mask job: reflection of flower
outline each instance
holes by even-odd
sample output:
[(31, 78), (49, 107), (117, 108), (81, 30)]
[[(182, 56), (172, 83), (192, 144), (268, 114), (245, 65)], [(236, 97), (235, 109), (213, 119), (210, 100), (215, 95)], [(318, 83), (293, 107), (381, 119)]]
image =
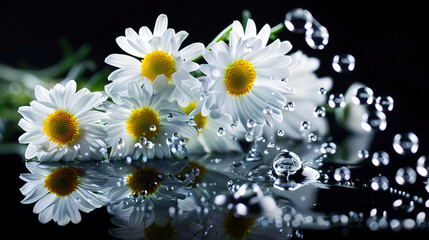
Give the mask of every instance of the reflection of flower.
[(293, 103), (293, 111), (291, 110), (284, 113), (283, 121), (274, 127), (265, 126), (263, 130), (264, 135), (268, 140), (272, 136), (276, 136), (277, 131), (280, 130), (284, 131), (284, 135), (296, 139), (306, 137), (300, 130), (301, 123), (304, 121), (308, 121), (311, 125), (311, 131), (316, 131), (321, 135), (325, 135), (328, 130), (328, 125), (327, 120), (323, 117), (314, 115), (316, 107), (320, 106), (326, 103), (326, 95), (318, 93), (320, 88), (322, 88), (326, 91), (330, 90), (332, 86), (332, 79), (328, 78), (318, 78), (314, 72), (320, 65), (318, 58), (309, 58), (300, 51), (291, 55), (294, 63), (290, 66), (292, 74), (288, 79), (288, 81), (295, 91), (295, 94), (287, 96), (289, 102)]
[(200, 43), (193, 43), (179, 50), (182, 43), (188, 35), (186, 31), (181, 31), (176, 34), (172, 28), (167, 29), (168, 20), (166, 15), (160, 14), (156, 21), (153, 33), (148, 27), (144, 26), (140, 29), (138, 35), (132, 28), (127, 28), (125, 32), (125, 36), (118, 37), (116, 40), (121, 49), (132, 55), (142, 59), (141, 61), (127, 55), (121, 54), (111, 54), (105, 59), (106, 63), (119, 68), (110, 74), (108, 79), (114, 82), (106, 86), (106, 92), (113, 96), (117, 95), (122, 96), (127, 93), (127, 84), (131, 81), (137, 81), (141, 84), (144, 79), (148, 79), (153, 83), (157, 76), (163, 74), (167, 79), (169, 83), (174, 85), (175, 89), (169, 98), (177, 100), (180, 106), (184, 106), (188, 105), (188, 101), (194, 97), (194, 91), (199, 91), (200, 83), (196, 78), (190, 75), (190, 72), (197, 70), (199, 65), (191, 60), (201, 55), (204, 49), (204, 45)]
[(208, 64), (202, 64), (200, 70), (210, 78), (208, 86), (208, 95), (204, 100), (204, 108), (230, 114), (234, 122), (238, 121), (248, 130), (247, 121), (251, 119), (258, 123), (273, 126), (273, 120), (281, 121), (283, 116), (281, 112), (282, 108), (286, 103), (286, 99), (284, 95), (293, 93), (293, 89), (287, 86), (282, 79), (285, 79), (289, 74), (289, 70), (288, 66), (291, 61), (290, 57), (285, 55), (291, 48), (291, 44), (287, 41), (280, 42), (278, 39), (266, 47), (260, 38), (256, 38), (242, 39), (237, 31), (230, 31), (229, 45), (222, 41), (210, 44), (210, 50), (204, 51), (203, 56)]
[(25, 155), (27, 159), (37, 156), (40, 161), (57, 161), (61, 159), (68, 161), (74, 160), (77, 157), (83, 160), (87, 160), (94, 159), (101, 160), (102, 154), (99, 150), (106, 147), (104, 138), (108, 136), (103, 127), (99, 122), (106, 118), (104, 113), (91, 110), (103, 102), (107, 98), (98, 92), (92, 93), (85, 88), (76, 92), (76, 82), (72, 80), (68, 82), (65, 86), (58, 84), (49, 91), (40, 86), (36, 86), (35, 93), (37, 101), (31, 101), (30, 106), (20, 107), (18, 111), (23, 117), (18, 124), (26, 131), (19, 139), (19, 143), (29, 143)]
[[(115, 104), (106, 105), (107, 114), (109, 118), (107, 121), (106, 129), (109, 134), (107, 140), (112, 147), (110, 158), (118, 158), (125, 157), (133, 153), (137, 148), (141, 148), (144, 155), (151, 159), (155, 157), (161, 158), (170, 156), (169, 146), (165, 141), (171, 137), (173, 133), (178, 133), (184, 137), (192, 138), (196, 136), (197, 132), (193, 127), (186, 123), (187, 117), (183, 112), (178, 111), (178, 106), (176, 101), (170, 102), (163, 97), (162, 93), (154, 92), (154, 88), (159, 85), (168, 86), (165, 77), (159, 75), (153, 84), (147, 78), (144, 82), (143, 89), (135, 82), (128, 83), (128, 95), (115, 100)], [(136, 143), (143, 144), (136, 148)]]
[(120, 212), (126, 211), (130, 218), (130, 223), (140, 223), (143, 219), (148, 226), (154, 221), (157, 215), (169, 216), (169, 208), (177, 206), (177, 200), (185, 198), (186, 189), (185, 184), (174, 176), (177, 173), (184, 167), (185, 160), (178, 160), (158, 159), (157, 161), (149, 160), (145, 163), (133, 162), (133, 164), (125, 166), (121, 165), (116, 167), (114, 166), (111, 173), (112, 179), (117, 179), (112, 183), (112, 187), (107, 196), (111, 199), (111, 205), (107, 208), (111, 214), (116, 215)]
[(37, 202), (34, 207), (33, 212), (39, 214), (39, 221), (43, 223), (48, 223), (51, 219), (61, 225), (65, 225), (70, 222), (77, 223), (81, 221), (81, 216), (79, 211), (89, 212), (106, 204), (108, 200), (102, 193), (103, 187), (107, 180), (107, 174), (103, 173), (105, 165), (100, 165), (68, 164), (64, 165), (56, 164), (38, 164), (34, 162), (28, 162), (26, 166), (30, 172), (21, 174), (20, 178), (27, 182), (20, 190), (25, 197), (21, 202), (27, 204)]

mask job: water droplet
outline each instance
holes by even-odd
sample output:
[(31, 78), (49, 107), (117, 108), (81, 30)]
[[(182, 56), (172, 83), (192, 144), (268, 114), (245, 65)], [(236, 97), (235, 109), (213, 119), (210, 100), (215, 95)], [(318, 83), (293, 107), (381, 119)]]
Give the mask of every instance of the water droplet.
[(253, 119), (248, 119), (247, 122), (247, 126), (248, 128), (252, 128), (256, 127), (256, 123), (257, 124)]
[(333, 176), (336, 181), (341, 182), (347, 181), (350, 180), (351, 176), (351, 172), (347, 167), (343, 166), (336, 169), (335, 168), (334, 174)]
[(389, 164), (390, 160), (389, 154), (384, 151), (380, 151), (378, 152), (374, 152), (372, 156), (372, 161), (373, 165), (377, 167), (383, 165), (385, 166)]
[(328, 101), (328, 105), (332, 108), (340, 108), (345, 106), (345, 102), (344, 95), (341, 93), (338, 93), (334, 94), (330, 94)]
[(329, 35), (328, 31), (324, 26), (313, 24), (312, 28), (308, 29), (305, 34), (305, 39), (307, 43), (310, 47), (314, 49), (321, 50), (325, 48), (329, 41)]
[(145, 147), (148, 149), (152, 149), (153, 148), (155, 144), (151, 141), (146, 141)]
[(277, 131), (277, 135), (280, 137), (284, 136), (285, 133), (283, 129), (282, 131), (281, 129)]
[(186, 139), (182, 137), (182, 138), (179, 139), (179, 143), (182, 147), (183, 146), (186, 144)]
[(166, 189), (168, 191), (173, 191), (174, 189), (174, 187), (172, 186), (167, 186)]
[(272, 114), (272, 109), (268, 106), (263, 109), (263, 114), (269, 115)]
[(362, 87), (355, 89), (352, 98), (352, 102), (356, 104), (357, 105), (370, 105), (373, 103), (374, 99), (374, 94), (372, 89), (368, 87)]
[(174, 142), (175, 141), (171, 138), (167, 138), (166, 141), (166, 143), (168, 146), (173, 144)]
[(374, 191), (383, 190), (387, 190), (389, 187), (389, 180), (384, 176), (377, 176), (373, 178), (372, 177), (371, 183), (371, 187)]
[(123, 139), (121, 138), (118, 139), (117, 149), (119, 150), (123, 148), (125, 144)]
[(397, 183), (401, 185), (408, 184), (414, 184), (416, 180), (417, 175), (415, 171), (410, 167), (407, 167), (403, 168), (399, 168), (396, 173), (395, 179)]
[(355, 66), (355, 59), (352, 55), (348, 54), (338, 54), (340, 55), (335, 55), (332, 62), (332, 66), (335, 71), (339, 73), (344, 72), (349, 72), (354, 70)]
[(148, 140), (144, 137), (141, 137), (139, 141), (141, 145), (145, 145), (147, 141)]
[(311, 125), (309, 121), (303, 121), (302, 123), (301, 121), (300, 130), (301, 131), (305, 131), (310, 129), (311, 127)]
[(172, 113), (168, 113), (167, 116), (167, 120), (170, 121), (174, 120), (174, 114)]
[(149, 129), (151, 131), (156, 131), (156, 129), (157, 129), (155, 125), (151, 125)]
[(321, 144), (320, 148), (320, 152), (323, 154), (335, 154), (337, 147), (335, 143), (331, 142), (329, 142)]
[(406, 133), (400, 134), (395, 134), (393, 141), (393, 147), (396, 152), (401, 155), (412, 154), (416, 153), (419, 147), (419, 142), (418, 138), (414, 133), (410, 132)]
[[(427, 160), (426, 156), (421, 156), (417, 161), (417, 165), (416, 169), (420, 176), (427, 177), (429, 174), (429, 160)], [(428, 182), (429, 184), (429, 181)]]
[(382, 111), (384, 112), (388, 111), (392, 111), (394, 106), (394, 101), (392, 97), (388, 96), (380, 96), (376, 98), (375, 106), (378, 111)]
[(314, 110), (313, 115), (316, 117), (325, 117), (326, 115), (326, 109), (322, 106), (317, 106)]
[(78, 151), (80, 148), (81, 147), (79, 143), (78, 143), (73, 146), (73, 147), (75, 151)]
[(223, 127), (219, 127), (217, 131), (217, 136), (221, 137), (225, 135), (225, 129)]
[(280, 176), (286, 176), (295, 174), (298, 171), (302, 169), (302, 161), (301, 159), (296, 153), (288, 151), (283, 151), (280, 153), (274, 158), (272, 167), (275, 174), (275, 175)]
[(368, 132), (379, 131), (383, 131), (386, 129), (387, 125), (386, 115), (382, 112), (376, 111), (368, 111), (370, 112), (362, 114), (362, 119), (361, 126), (364, 130)]
[(318, 93), (322, 95), (326, 95), (327, 94), (327, 90), (323, 87), (320, 87), (318, 91)]
[(292, 32), (297, 33), (304, 33), (304, 32), (312, 27), (312, 24), (313, 18), (311, 14), (308, 10), (298, 8), (291, 11), (290, 11), (286, 14), (284, 23), (287, 29)]
[(262, 157), (261, 153), (260, 153), (255, 149), (251, 149), (247, 154), (245, 159), (248, 161), (258, 161), (262, 159)]
[(172, 134), (172, 137), (174, 140), (178, 140), (179, 139), (181, 135), (178, 133), (176, 132)]
[(369, 157), (369, 153), (368, 150), (359, 150), (358, 153), (358, 157), (361, 159), (365, 159)]

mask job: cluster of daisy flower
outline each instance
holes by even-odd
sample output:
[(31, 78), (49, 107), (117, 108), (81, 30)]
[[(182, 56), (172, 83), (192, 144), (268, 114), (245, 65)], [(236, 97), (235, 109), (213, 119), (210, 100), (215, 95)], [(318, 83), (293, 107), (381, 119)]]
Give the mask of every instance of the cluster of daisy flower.
[[(117, 37), (116, 42), (126, 54), (111, 54), (105, 59), (106, 63), (117, 68), (108, 77), (109, 82), (103, 92), (91, 92), (85, 88), (78, 90), (76, 82), (71, 80), (64, 85), (58, 84), (50, 90), (38, 85), (35, 89), (35, 100), (28, 106), (19, 107), (18, 112), (23, 116), (18, 125), (26, 132), (18, 139), (21, 144), (28, 144), (25, 155), (30, 173), (21, 174), (21, 178), (27, 182), (20, 190), (26, 196), (22, 203), (35, 203), (34, 210), (41, 222), (56, 221), (60, 225), (79, 222), (81, 218), (79, 211), (87, 212), (102, 206), (108, 206), (108, 211), (115, 216), (112, 221), (121, 228), (143, 224), (141, 231), (147, 236), (151, 234), (173, 234), (172, 229), (195, 218), (195, 210), (200, 213), (209, 209), (200, 199), (207, 201), (215, 190), (199, 189), (203, 177), (208, 182), (226, 186), (231, 178), (229, 169), (209, 168), (214, 159), (201, 157), (192, 160), (194, 155), (216, 152), (243, 152), (247, 142), (252, 142), (261, 137), (274, 141), (278, 138), (287, 138), (307, 141), (308, 137), (327, 133), (328, 125), (322, 114), (314, 114), (316, 109), (326, 103), (326, 95), (319, 90), (329, 91), (332, 86), (331, 78), (318, 78), (314, 72), (320, 66), (317, 59), (308, 57), (299, 51), (289, 55), (292, 45), (287, 41), (275, 40), (269, 43), (271, 28), (266, 23), (258, 33), (254, 21), (249, 19), (245, 26), (236, 20), (222, 33), (226, 42), (218, 38), (206, 47), (201, 43), (194, 43), (181, 47), (189, 33), (168, 28), (167, 15), (162, 14), (157, 18), (153, 32), (145, 25), (137, 31), (130, 28), (125, 29), (125, 36)], [(247, 217), (238, 200), (247, 191), (238, 189), (233, 196), (224, 196), (225, 200), (231, 198), (236, 202), (236, 213), (227, 212), (223, 219), (229, 223), (251, 227), (255, 222), (254, 218)], [(270, 197), (265, 196), (249, 185), (258, 194), (246, 197), (257, 199), (268, 216), (277, 216), (279, 209)], [(213, 217), (223, 212), (191, 223), (198, 225), (215, 221)], [(242, 236), (240, 231), (223, 229), (227, 235), (234, 237)], [(181, 215), (182, 220), (171, 220), (173, 216), (184, 212), (190, 213)], [(126, 230), (112, 230), (113, 235), (120, 236)], [(223, 199), (216, 198), (219, 206)], [(201, 57), (206, 61), (199, 65)], [(312, 131), (301, 131), (304, 123), (306, 130)]]

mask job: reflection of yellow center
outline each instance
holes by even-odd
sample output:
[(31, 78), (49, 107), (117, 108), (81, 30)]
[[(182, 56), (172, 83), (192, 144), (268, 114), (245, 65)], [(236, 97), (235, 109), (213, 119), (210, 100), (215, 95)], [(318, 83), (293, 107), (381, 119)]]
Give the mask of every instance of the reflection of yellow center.
[(78, 123), (74, 115), (63, 110), (56, 110), (48, 116), (43, 122), (44, 124), (43, 128), (43, 132), (49, 137), (49, 141), (55, 142), (60, 145), (64, 145), (73, 141), (75, 137), (78, 133)]
[[(198, 135), (200, 131), (204, 129), (204, 125), (205, 126), (207, 121), (207, 117), (202, 116), (201, 112), (200, 112), (193, 117), (196, 124), (195, 128), (197, 129), (198, 133)], [(195, 101), (191, 102), (190, 102), (187, 107), (181, 108), (183, 107), (179, 107), (179, 110), (183, 112), (188, 115), (197, 107), (198, 103)]]
[(175, 66), (173, 57), (166, 52), (157, 50), (146, 55), (144, 59), (142, 59), (141, 72), (142, 76), (148, 78), (152, 83), (159, 74), (164, 74), (169, 81), (171, 79), (172, 75), (175, 71)]
[(256, 73), (251, 63), (242, 59), (234, 62), (226, 69), (225, 74), (225, 79), (224, 79), (226, 86), (227, 91), (230, 95), (239, 97), (240, 96), (249, 93), (253, 86), (256, 77)]
[(176, 232), (175, 228), (173, 227), (171, 223), (171, 219), (170, 219), (166, 226), (162, 227), (158, 226), (155, 222), (150, 225), (149, 226), (144, 228), (144, 234), (147, 240), (168, 240), (173, 239), (174, 236)]
[(198, 174), (194, 174), (195, 176), (194, 182), (193, 182), (192, 186), (195, 188), (198, 186), (196, 185), (200, 183), (202, 178), (205, 174), (207, 170), (206, 167), (199, 163), (192, 161), (190, 161), (187, 166), (182, 169), (177, 175), (177, 178), (182, 181), (184, 181), (186, 178), (186, 174), (192, 174), (192, 171), (196, 171), (193, 169), (198, 169)]
[(126, 128), (128, 133), (133, 136), (136, 140), (140, 140), (140, 138), (144, 137), (148, 140), (152, 139), (158, 131), (160, 126), (160, 120), (159, 116), (152, 108), (148, 107), (144, 107), (136, 110), (131, 110), (131, 114), (130, 118), (126, 122)]
[(255, 219), (248, 217), (240, 216), (236, 217), (232, 211), (230, 211), (226, 213), (224, 224), (224, 230), (227, 236), (228, 236), (235, 239), (242, 239), (246, 237), (250, 230), (253, 226), (255, 222)]
[(45, 183), (44, 187), (48, 189), (48, 191), (55, 194), (60, 197), (63, 197), (69, 195), (77, 189), (79, 182), (79, 178), (77, 169), (73, 167), (67, 166), (63, 166), (53, 170), (51, 174), (46, 177), (44, 181)]
[(145, 195), (147, 196), (153, 193), (159, 188), (160, 184), (160, 180), (161, 180), (159, 176), (160, 173), (156, 167), (144, 167), (135, 171), (127, 177), (127, 184), (131, 189), (132, 194), (135, 196), (141, 195)]

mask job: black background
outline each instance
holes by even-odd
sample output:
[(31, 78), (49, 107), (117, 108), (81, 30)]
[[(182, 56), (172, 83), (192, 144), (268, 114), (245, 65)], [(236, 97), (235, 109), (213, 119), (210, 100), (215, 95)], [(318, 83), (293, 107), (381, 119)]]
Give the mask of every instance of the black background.
[[(314, 50), (308, 47), (302, 34), (294, 34), (285, 30), (278, 36), (283, 40), (290, 40), (294, 51), (299, 49), (311, 56), (315, 56), (321, 59), (321, 69), (317, 72), (321, 76), (331, 76), (334, 80), (334, 92), (344, 92), (353, 81), (363, 82), (373, 88), (376, 95), (391, 95), (395, 100), (395, 110), (388, 114), (388, 130), (393, 134), (406, 131), (413, 131), (419, 136), (424, 153), (429, 137), (427, 113), (429, 104), (427, 97), (429, 92), (428, 65), (427, 7), (424, 1), (332, 1), (241, 1), (230, 1), (172, 1), (118, 1), (114, 2), (100, 1), (83, 2), (73, 1), (39, 2), (35, 1), (21, 2), (12, 1), (2, 2), (0, 9), (0, 63), (18, 67), (43, 68), (58, 62), (63, 55), (58, 43), (61, 37), (68, 39), (76, 50), (83, 44), (89, 44), (91, 48), (90, 58), (96, 62), (98, 69), (108, 68), (104, 63), (104, 58), (112, 53), (123, 53), (115, 42), (115, 38), (124, 34), (125, 28), (131, 27), (136, 30), (145, 24), (153, 29), (156, 17), (161, 13), (167, 13), (169, 20), (169, 26), (177, 31), (184, 30), (190, 34), (185, 43), (200, 42), (207, 44), (225, 27), (235, 20), (241, 20), (241, 12), (245, 9), (250, 10), (259, 30), (266, 23), (273, 26), (283, 21), (286, 13), (296, 7), (308, 9), (318, 21), (328, 29), (330, 36), (329, 45), (322, 51)], [(24, 184), (17, 176), (25, 170), (18, 156), (0, 156), (7, 173), (3, 185), (8, 186), (1, 198), (8, 200), (3, 205), (3, 217), (8, 223), (2, 234), (16, 237), (21, 236), (30, 237), (86, 239), (90, 235), (102, 239), (108, 238), (107, 227), (112, 226), (105, 208), (99, 209), (90, 214), (83, 214), (83, 220), (79, 225), (70, 224), (65, 227), (57, 227), (55, 223), (41, 224), (37, 221), (37, 215), (31, 213), (33, 205), (21, 205), (19, 202), (22, 198), (18, 188)], [(331, 69), (332, 56), (339, 53), (351, 53), (356, 59), (356, 69), (351, 73), (340, 74)], [(340, 238), (343, 234), (339, 231), (321, 232), (304, 232), (305, 238), (321, 237)], [(379, 236), (386, 233), (373, 233), (365, 231), (352, 231), (349, 237)], [(401, 233), (388, 236), (393, 239), (404, 239), (415, 237), (416, 233)]]

